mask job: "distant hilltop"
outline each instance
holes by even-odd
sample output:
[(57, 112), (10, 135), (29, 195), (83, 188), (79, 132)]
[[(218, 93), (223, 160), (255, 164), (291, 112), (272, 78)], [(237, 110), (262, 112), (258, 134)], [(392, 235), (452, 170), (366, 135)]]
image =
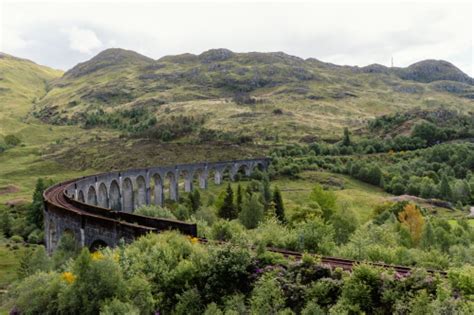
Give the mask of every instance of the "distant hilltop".
[(323, 62), (317, 59), (313, 58), (304, 59), (281, 52), (259, 53), (261, 52), (236, 53), (224, 48), (208, 50), (198, 55), (188, 53), (177, 55), (164, 56), (156, 61), (150, 58), (133, 51), (117, 48), (112, 48), (103, 51), (88, 61), (79, 64), (66, 72), (66, 76), (75, 77), (87, 74), (99, 69), (120, 64), (139, 65), (151, 65), (157, 62), (167, 62), (181, 64), (191, 64), (195, 63), (208, 64), (235, 60), (237, 63), (240, 59), (246, 63), (258, 63), (269, 64), (282, 63), (290, 65), (303, 65), (316, 66), (324, 68), (333, 69), (341, 68), (350, 69), (355, 72), (370, 73), (378, 73), (393, 74), (404, 80), (411, 80), (426, 83), (442, 80), (453, 81), (470, 84), (474, 84), (474, 80), (451, 63), (443, 60), (435, 60), (431, 59), (420, 61), (404, 68), (400, 67), (388, 67), (378, 64), (372, 64), (364, 67), (352, 66), (344, 66)]

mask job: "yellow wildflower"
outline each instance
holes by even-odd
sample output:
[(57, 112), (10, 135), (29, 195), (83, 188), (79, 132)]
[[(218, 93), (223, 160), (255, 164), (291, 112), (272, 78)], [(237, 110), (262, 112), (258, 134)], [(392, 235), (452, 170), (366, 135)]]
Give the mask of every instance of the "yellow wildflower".
[(96, 252), (91, 253), (91, 257), (93, 261), (96, 261), (101, 260), (105, 257), (104, 256), (100, 251), (96, 251)]
[(71, 272), (63, 272), (61, 275), (62, 279), (66, 281), (66, 282), (70, 284), (74, 282), (76, 278), (76, 276)]
[(199, 243), (199, 239), (196, 237), (192, 237), (190, 240), (192, 244), (194, 244)]

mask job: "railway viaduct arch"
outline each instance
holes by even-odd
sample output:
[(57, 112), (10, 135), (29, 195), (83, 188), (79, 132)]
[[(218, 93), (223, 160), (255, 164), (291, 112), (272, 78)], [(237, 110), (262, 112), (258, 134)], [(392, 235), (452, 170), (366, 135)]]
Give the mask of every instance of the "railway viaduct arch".
[(100, 245), (116, 246), (121, 239), (128, 242), (141, 235), (151, 232), (157, 232), (168, 229), (177, 229), (186, 234), (197, 236), (197, 225), (175, 220), (154, 218), (133, 214), (134, 210), (140, 206), (154, 204), (162, 206), (167, 198), (177, 202), (180, 191), (189, 192), (198, 187), (206, 190), (209, 180), (213, 180), (217, 184), (221, 184), (225, 178), (233, 180), (240, 171), (249, 176), (257, 169), (266, 170), (271, 161), (267, 158), (251, 159), (206, 163), (181, 164), (172, 166), (162, 166), (105, 173), (85, 177), (58, 184), (47, 189), (44, 194), (45, 210), (44, 214), (46, 247), (50, 253), (57, 248), (59, 240), (64, 233), (71, 233), (74, 237), (78, 246), (86, 246), (90, 248)]

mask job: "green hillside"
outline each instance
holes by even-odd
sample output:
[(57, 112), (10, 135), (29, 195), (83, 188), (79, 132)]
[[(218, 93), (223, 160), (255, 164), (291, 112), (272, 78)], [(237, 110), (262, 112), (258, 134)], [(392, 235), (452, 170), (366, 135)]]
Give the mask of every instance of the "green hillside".
[[(313, 59), (303, 59), (282, 53), (235, 53), (225, 49), (213, 49), (199, 55), (185, 54), (154, 60), (134, 52), (121, 49), (108, 49), (64, 73), (4, 54), (0, 55), (0, 146), (5, 149), (7, 136), (14, 135), (21, 142), (0, 154), (0, 202), (30, 199), (35, 177), (46, 176), (58, 180), (88, 173), (113, 169), (199, 160), (217, 160), (268, 154), (273, 146), (290, 142), (312, 142), (316, 140), (339, 141), (344, 127), (349, 127), (355, 136), (377, 133), (379, 137), (394, 134), (407, 134), (418, 120), (428, 120), (438, 125), (447, 117), (452, 121), (463, 121), (474, 112), (472, 80), (453, 65), (443, 61), (426, 60), (405, 68), (389, 68), (378, 65), (363, 67), (338, 66)], [(386, 115), (380, 121), (385, 129), (367, 128), (367, 121)]]
[[(111, 127), (126, 132), (163, 140), (178, 139), (204, 141), (209, 133), (213, 138), (230, 139), (245, 139), (258, 142), (267, 142), (277, 140), (303, 141), (317, 137), (329, 140), (340, 134), (343, 127), (357, 128), (376, 116), (409, 110), (418, 107), (422, 109), (453, 109), (466, 113), (473, 110), (474, 89), (471, 79), (454, 66), (444, 61), (426, 60), (405, 68), (391, 68), (375, 65), (360, 68), (328, 64), (314, 59), (305, 60), (282, 53), (235, 53), (225, 49), (210, 50), (198, 55), (187, 54), (164, 57), (156, 61), (131, 51), (119, 49), (109, 49), (67, 71), (61, 78), (52, 82), (51, 91), (35, 106), (35, 115), (45, 121), (55, 124), (76, 124), (90, 127), (99, 126)], [(189, 131), (177, 127), (169, 138), (158, 126), (189, 125)]]
[(61, 76), (62, 72), (38, 65), (30, 61), (13, 57), (5, 54), (0, 53), (0, 132), (0, 136), (4, 136), (12, 132), (20, 133), (24, 128), (28, 128), (26, 123), (18, 127), (18, 119), (22, 118), (31, 111), (31, 104), (46, 95), (48, 90), (50, 81)]
[[(30, 199), (36, 178), (40, 176), (48, 176), (55, 179), (66, 178), (75, 174), (66, 169), (60, 164), (50, 159), (44, 154), (46, 149), (53, 143), (59, 143), (69, 138), (77, 138), (79, 142), (87, 134), (79, 127), (54, 126), (43, 123), (30, 115), (32, 108), (37, 101), (46, 95), (53, 81), (62, 75), (61, 71), (38, 65), (31, 61), (0, 53), (0, 202), (20, 203)], [(8, 138), (15, 139), (13, 145), (8, 143)]]
[[(314, 59), (305, 60), (282, 53), (235, 53), (225, 49), (210, 50), (198, 55), (186, 54), (153, 60), (132, 51), (109, 49), (64, 73), (0, 53), (0, 313), (38, 314), (42, 313), (121, 314), (188, 314), (191, 309), (196, 314), (306, 314), (473, 313), (474, 254), (474, 221), (467, 216), (474, 202), (474, 80), (446, 61), (424, 60), (405, 68), (337, 66)], [(196, 223), (198, 236), (209, 239), (205, 246), (196, 239), (169, 232), (148, 235), (130, 244), (91, 252), (84, 248), (80, 254), (73, 234), (64, 231), (52, 256), (44, 250), (43, 191), (50, 183), (94, 173), (158, 165), (251, 158), (266, 155), (273, 161), (265, 171), (254, 170), (250, 176), (239, 170), (232, 181), (226, 173), (222, 185), (214, 184), (210, 175), (208, 189), (184, 193), (184, 176), (178, 176), (179, 200), (166, 199), (163, 207), (149, 205), (133, 210), (138, 214), (175, 219)], [(321, 255), (415, 267), (406, 274), (361, 263), (348, 272), (322, 265)], [(299, 262), (265, 250), (268, 246), (306, 253)], [(447, 271), (447, 278), (425, 272), (424, 268)], [(131, 195), (138, 198), (140, 191), (136, 188)]]

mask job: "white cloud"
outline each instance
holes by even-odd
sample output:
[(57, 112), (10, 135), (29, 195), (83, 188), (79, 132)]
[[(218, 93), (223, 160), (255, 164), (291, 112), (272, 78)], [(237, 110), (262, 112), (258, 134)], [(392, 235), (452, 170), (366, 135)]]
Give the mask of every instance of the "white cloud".
[(23, 43), (4, 40), (0, 50), (55, 67), (66, 69), (89, 58), (100, 50), (110, 47), (120, 47), (133, 50), (156, 59), (166, 55), (189, 52), (196, 54), (208, 49), (223, 47), (239, 52), (252, 51), (282, 51), (305, 58), (312, 57), (325, 61), (362, 66), (373, 63), (389, 65), (392, 55), (397, 66), (404, 66), (428, 58), (448, 60), (472, 76), (474, 72), (473, 65), (473, 3), (465, 1), (461, 2), (449, 0), (381, 0), (368, 2), (341, 0), (334, 0), (330, 2), (296, 2), (289, 0), (244, 0), (203, 2), (198, 0), (167, 2), (159, 0), (88, 0), (78, 1), (54, 0), (44, 1), (5, 0), (0, 26), (5, 34), (11, 32), (29, 45), (29, 49), (19, 48)]
[(1, 39), (0, 43), (0, 47), (3, 47), (4, 44), (8, 44), (8, 47), (14, 51), (27, 49), (27, 48), (33, 44), (34, 44), (34, 40), (26, 40), (15, 30), (9, 30), (3, 29), (0, 37)]
[(72, 27), (63, 31), (68, 35), (69, 43), (69, 47), (73, 50), (77, 51), (84, 54), (91, 54), (95, 50), (102, 46), (101, 42), (95, 33), (95, 32), (89, 29), (85, 29), (77, 27)]

